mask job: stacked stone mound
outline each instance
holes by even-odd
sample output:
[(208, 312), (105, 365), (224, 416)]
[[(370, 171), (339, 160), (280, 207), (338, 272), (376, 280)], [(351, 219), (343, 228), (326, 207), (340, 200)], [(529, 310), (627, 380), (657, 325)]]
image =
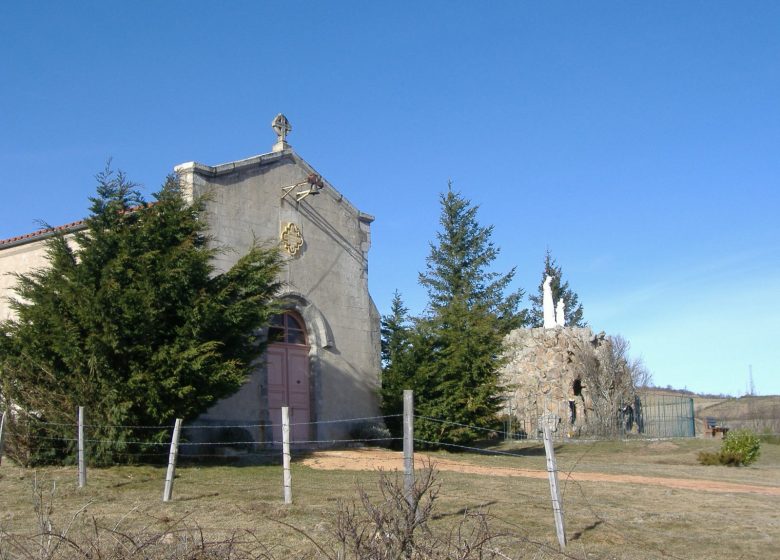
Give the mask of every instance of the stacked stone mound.
[(533, 436), (540, 416), (550, 414), (560, 417), (560, 427), (570, 433), (579, 433), (585, 424), (589, 402), (582, 380), (582, 364), (584, 356), (596, 355), (601, 347), (609, 343), (604, 332), (594, 335), (590, 328), (575, 328), (566, 327), (551, 329), (538, 328), (513, 330), (506, 338), (504, 344), (507, 361), (502, 370), (502, 382), (506, 390), (506, 402), (505, 413), (511, 417), (514, 431)]

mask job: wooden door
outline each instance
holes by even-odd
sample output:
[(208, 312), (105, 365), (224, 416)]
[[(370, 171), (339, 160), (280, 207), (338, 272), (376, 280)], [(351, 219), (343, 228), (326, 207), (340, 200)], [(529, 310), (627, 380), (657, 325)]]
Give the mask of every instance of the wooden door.
[(269, 339), (273, 341), (267, 348), (268, 402), (271, 421), (273, 425), (273, 440), (281, 443), (281, 406), (287, 406), (290, 412), (291, 442), (303, 442), (310, 440), (311, 415), (310, 402), (309, 363), (309, 348), (307, 344), (302, 320), (291, 312), (274, 317), (269, 332)]

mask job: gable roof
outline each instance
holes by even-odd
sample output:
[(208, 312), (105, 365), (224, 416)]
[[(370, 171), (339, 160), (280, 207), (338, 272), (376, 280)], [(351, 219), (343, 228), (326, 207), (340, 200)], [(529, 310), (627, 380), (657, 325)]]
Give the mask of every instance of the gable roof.
[[(174, 167), (174, 171), (178, 173), (186, 173), (191, 172), (209, 178), (214, 178), (249, 169), (272, 164), (288, 158), (301, 167), (309, 174), (313, 174), (323, 177), (290, 147), (283, 150), (262, 154), (247, 158), (213, 166), (207, 165), (193, 161), (180, 164)], [(370, 223), (374, 221), (374, 216), (360, 211), (326, 179), (322, 178), (325, 186), (325, 191), (337, 201), (344, 205), (362, 222)]]
[[(240, 160), (214, 166), (210, 166), (193, 161), (174, 166), (174, 171), (178, 173), (191, 171), (200, 175), (211, 177), (217, 177), (245, 169), (267, 165), (288, 158), (311, 173), (319, 175), (315, 169), (290, 148), (279, 151), (263, 154)], [(61, 233), (72, 233), (86, 228), (86, 219), (77, 221), (62, 225), (45, 228), (29, 233), (0, 240), (0, 250), (45, 239)], [(327, 180), (323, 179), (327, 191), (334, 199), (348, 207), (353, 214), (362, 222), (369, 223), (374, 221), (374, 216), (361, 212), (353, 205), (336, 189)], [(129, 210), (133, 211), (140, 207), (136, 207)]]

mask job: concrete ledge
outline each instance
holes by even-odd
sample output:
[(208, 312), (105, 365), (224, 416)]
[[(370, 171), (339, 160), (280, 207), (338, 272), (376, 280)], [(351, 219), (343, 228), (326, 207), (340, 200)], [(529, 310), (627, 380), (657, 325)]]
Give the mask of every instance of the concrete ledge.
[(203, 175), (214, 177), (232, 173), (245, 168), (265, 165), (279, 160), (294, 153), (289, 149), (283, 151), (263, 154), (232, 162), (211, 166), (196, 162), (186, 162), (175, 166), (174, 171), (178, 173), (182, 173), (190, 171)]

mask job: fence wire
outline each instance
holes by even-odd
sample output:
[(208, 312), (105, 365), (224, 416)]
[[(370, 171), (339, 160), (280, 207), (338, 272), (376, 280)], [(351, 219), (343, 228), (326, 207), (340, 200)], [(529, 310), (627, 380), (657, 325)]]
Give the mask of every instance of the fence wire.
[[(664, 532), (647, 523), (639, 527), (620, 518), (620, 511), (611, 505), (607, 508), (598, 505), (599, 496), (594, 490), (595, 486), (583, 484), (572, 476), (600, 440), (581, 438), (586, 444), (573, 460), (561, 463), (558, 472), (561, 478), (567, 521), (582, 526), (584, 518), (594, 520), (594, 526), (644, 551), (647, 558), (681, 558), (658, 544), (664, 542)], [(519, 507), (529, 508), (541, 516), (550, 513), (550, 496), (543, 490), (546, 482), (542, 477), (529, 483), (528, 465), (523, 463), (529, 450), (540, 450), (539, 446), (525, 447), (519, 450), (488, 448), (442, 440), (414, 437), (414, 448), (418, 454), (427, 449), (449, 451), (450, 455), (434, 455), (434, 463), (446, 471), (462, 469), (465, 476), (476, 476), (480, 474), (463, 469), (472, 455), (500, 457), (500, 464), (482, 467), (500, 469), (503, 474), (491, 483)], [(213, 461), (217, 464), (229, 465), (241, 461), (280, 468), (282, 442), (275, 438), (264, 441), (249, 439), (232, 439), (224, 441), (188, 441), (186, 437), (180, 444), (184, 461)], [(132, 426), (87, 424), (86, 456), (97, 446), (114, 447), (113, 456), (119, 461), (140, 464), (163, 465), (169, 456), (170, 441), (146, 441), (142, 439), (115, 440), (92, 436), (90, 432), (100, 434), (112, 429), (157, 430), (169, 436), (173, 426)], [(365, 446), (400, 447), (401, 438), (389, 435), (378, 437), (308, 438), (292, 441), (293, 470), (299, 474), (315, 449), (328, 449), (329, 457), (349, 462), (355, 460), (355, 455), (347, 452)], [(494, 506), (477, 485), (443, 485), (438, 496), (445, 502), (465, 510), (480, 510)], [(41, 426), (67, 431), (66, 435), (27, 434), (30, 439), (38, 442), (40, 449), (54, 453), (68, 447), (71, 461), (75, 458), (77, 424), (37, 422)], [(680, 433), (679, 418), (684, 417), (680, 402), (660, 400), (659, 412), (646, 416), (659, 418), (656, 429), (645, 423), (645, 433), (666, 434), (668, 425), (671, 432)], [(327, 497), (333, 490), (331, 475), (322, 473), (315, 476), (293, 478), (293, 492), (314, 492)], [(511, 431), (502, 431), (424, 415), (414, 415), (415, 420), (466, 429), (487, 435), (486, 439), (511, 438)], [(300, 426), (329, 425), (345, 423), (380, 422), (402, 415), (389, 415), (327, 420), (290, 424)], [(399, 453), (386, 456), (373, 456), (372, 465), (388, 471), (403, 471), (403, 456)], [(233, 424), (183, 426), (182, 431), (192, 430), (259, 429), (279, 425), (259, 424)], [(281, 476), (278, 484), (265, 481), (260, 486), (264, 495), (281, 497)], [(527, 543), (539, 546), (539, 550), (551, 553), (555, 550), (545, 543), (535, 543), (525, 536)], [(515, 521), (498, 515), (494, 520), (509, 527), (516, 526)], [(418, 455), (415, 467), (424, 467), (424, 460)], [(649, 399), (642, 403), (645, 411), (653, 406)], [(205, 496), (213, 490), (204, 488)], [(671, 413), (663, 412), (665, 406)]]

